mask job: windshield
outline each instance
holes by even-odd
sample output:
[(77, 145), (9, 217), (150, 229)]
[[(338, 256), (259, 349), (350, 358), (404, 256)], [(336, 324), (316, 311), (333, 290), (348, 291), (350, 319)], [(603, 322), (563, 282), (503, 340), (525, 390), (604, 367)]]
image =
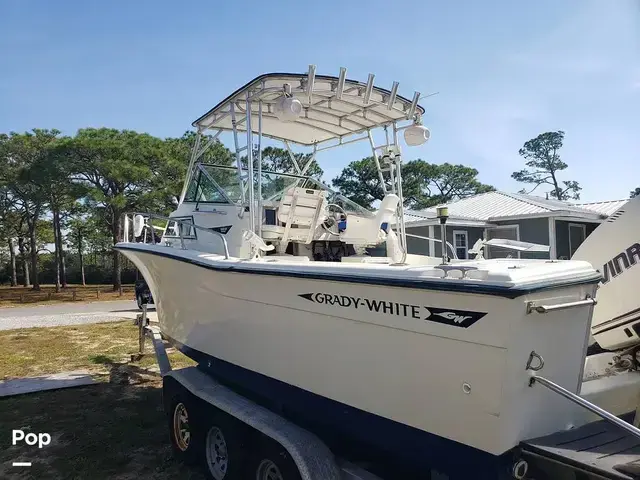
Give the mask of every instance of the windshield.
[[(242, 169), (242, 188), (238, 180), (238, 172), (236, 167), (219, 165), (201, 164), (197, 175), (195, 175), (190, 185), (185, 200), (193, 202), (242, 204), (243, 190), (246, 204), (248, 173), (246, 169)], [(262, 171), (261, 178), (261, 196), (263, 202), (275, 204), (280, 201), (285, 192), (294, 187), (310, 188), (327, 191), (327, 203), (338, 205), (348, 213), (352, 213), (369, 218), (374, 214), (325, 185), (319, 180), (312, 177), (266, 171)], [(257, 170), (254, 175), (257, 179)]]

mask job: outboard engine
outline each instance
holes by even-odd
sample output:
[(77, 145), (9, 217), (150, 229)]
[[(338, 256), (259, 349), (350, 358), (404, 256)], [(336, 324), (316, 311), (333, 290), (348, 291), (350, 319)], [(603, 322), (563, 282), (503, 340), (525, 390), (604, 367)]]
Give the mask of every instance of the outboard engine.
[(602, 273), (603, 277), (596, 295), (597, 303), (594, 309), (591, 330), (592, 335), (590, 348), (592, 352), (596, 342), (603, 350), (618, 351), (636, 346), (640, 348), (640, 296), (637, 289), (640, 284), (640, 197), (636, 197), (628, 202), (591, 233), (573, 255), (572, 260), (583, 260), (589, 262)]

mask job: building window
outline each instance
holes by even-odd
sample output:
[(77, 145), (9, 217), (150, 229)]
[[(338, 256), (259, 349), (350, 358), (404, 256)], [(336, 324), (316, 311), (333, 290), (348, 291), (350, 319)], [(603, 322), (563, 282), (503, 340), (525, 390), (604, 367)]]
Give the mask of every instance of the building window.
[[(519, 229), (519, 225), (515, 225), (502, 225), (494, 227), (489, 227), (485, 229), (485, 239), (489, 240), (497, 238), (515, 240), (520, 241)], [(485, 258), (508, 258), (516, 255), (520, 259), (520, 252), (515, 253), (515, 252), (496, 246), (485, 246)]]
[(468, 259), (468, 232), (461, 230), (454, 230), (453, 233), (454, 246), (456, 254), (458, 259)]
[(582, 224), (568, 223), (569, 235), (569, 250), (570, 254), (569, 258), (573, 257), (574, 254), (578, 248), (584, 241), (586, 237), (586, 225)]

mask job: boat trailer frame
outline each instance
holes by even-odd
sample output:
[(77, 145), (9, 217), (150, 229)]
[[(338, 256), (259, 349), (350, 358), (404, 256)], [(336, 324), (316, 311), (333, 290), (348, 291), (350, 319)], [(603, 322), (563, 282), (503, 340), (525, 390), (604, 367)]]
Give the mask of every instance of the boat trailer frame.
[(240, 395), (223, 385), (196, 367), (189, 367), (173, 370), (165, 348), (160, 328), (149, 324), (147, 313), (147, 304), (136, 318), (136, 323), (139, 328), (139, 355), (145, 355), (145, 338), (151, 339), (161, 376), (172, 378), (193, 396), (229, 415), (273, 440), (285, 448), (295, 463), (303, 480), (382, 480), (381, 478), (344, 459), (336, 458), (324, 442), (311, 432), (298, 426), (292, 422)]

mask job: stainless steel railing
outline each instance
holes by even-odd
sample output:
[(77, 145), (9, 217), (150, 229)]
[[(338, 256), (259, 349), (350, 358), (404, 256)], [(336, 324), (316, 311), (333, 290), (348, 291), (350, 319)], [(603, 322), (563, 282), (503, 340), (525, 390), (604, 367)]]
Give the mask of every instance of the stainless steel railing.
[[(147, 233), (150, 232), (150, 236), (155, 244), (155, 226), (149, 221), (154, 219), (168, 222), (163, 230), (165, 233), (171, 221), (178, 225), (177, 232), (177, 237), (180, 239), (181, 249), (186, 250), (185, 235), (182, 227), (185, 226), (187, 230), (193, 229), (198, 231), (202, 231), (216, 236), (221, 239), (225, 257), (225, 259), (229, 259), (229, 253), (228, 244), (225, 236), (221, 233), (195, 224), (189, 220), (173, 218), (154, 214), (133, 212), (124, 214), (123, 242), (132, 243), (147, 243)], [(134, 219), (139, 216), (144, 220), (143, 229), (142, 242), (131, 242), (130, 237), (133, 232)]]
[[(542, 357), (534, 351), (532, 351), (526, 365), (526, 370), (530, 377), (529, 386), (532, 387), (537, 383), (560, 395), (578, 405), (586, 409), (605, 420), (618, 427), (624, 430), (635, 437), (640, 439), (640, 429), (628, 423), (609, 412), (588, 401), (580, 396), (568, 390), (548, 379), (537, 374), (544, 366), (544, 361)], [(533, 360), (537, 360), (537, 365), (533, 365)]]

